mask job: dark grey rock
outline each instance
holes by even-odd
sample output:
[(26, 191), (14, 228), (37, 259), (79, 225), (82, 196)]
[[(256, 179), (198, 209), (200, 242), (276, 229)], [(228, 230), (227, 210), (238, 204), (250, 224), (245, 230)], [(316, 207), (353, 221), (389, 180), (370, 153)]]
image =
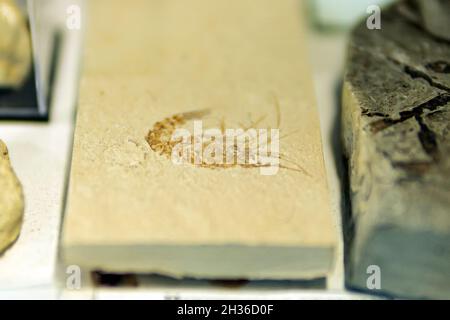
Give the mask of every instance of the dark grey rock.
[(367, 290), (367, 268), (372, 265), (380, 266), (381, 275), (381, 292), (402, 297), (427, 298), (450, 298), (450, 44), (437, 38), (414, 23), (403, 14), (401, 3), (384, 10), (382, 14), (382, 30), (367, 30), (365, 22), (356, 27), (351, 36), (343, 92), (343, 140), (349, 167), (353, 232), (348, 250), (347, 271), (347, 282), (349, 286)]

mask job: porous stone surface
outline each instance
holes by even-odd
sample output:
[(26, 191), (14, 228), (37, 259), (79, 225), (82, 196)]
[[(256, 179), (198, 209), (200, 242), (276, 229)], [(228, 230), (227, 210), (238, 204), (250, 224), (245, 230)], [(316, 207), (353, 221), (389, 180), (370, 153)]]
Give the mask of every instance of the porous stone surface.
[(0, 88), (15, 88), (20, 87), (28, 75), (30, 68), (32, 59), (30, 33), (27, 26), (27, 22), (24, 15), (13, 0), (0, 0), (0, 28), (1, 32), (0, 41)]
[(350, 181), (351, 215), (352, 234), (346, 237), (351, 240), (348, 248), (347, 271), (347, 285), (361, 289), (367, 289), (368, 267), (372, 265), (380, 266), (381, 286), (380, 291), (394, 296), (428, 298), (450, 298), (450, 43), (438, 39), (424, 28), (419, 27), (403, 14), (399, 4), (382, 11), (382, 30), (367, 30), (365, 21), (356, 27), (351, 35), (343, 91), (343, 109), (342, 116), (344, 148), (348, 160)]
[(24, 202), (22, 188), (11, 166), (8, 154), (8, 151), (4, 143), (0, 139), (0, 254), (14, 242), (19, 235), (22, 222), (24, 207)]

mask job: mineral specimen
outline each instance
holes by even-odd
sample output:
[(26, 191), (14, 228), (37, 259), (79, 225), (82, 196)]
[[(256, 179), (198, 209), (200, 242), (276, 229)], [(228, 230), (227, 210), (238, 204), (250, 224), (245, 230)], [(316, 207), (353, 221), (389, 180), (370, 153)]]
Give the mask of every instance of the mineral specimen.
[(11, 167), (8, 155), (8, 151), (4, 143), (0, 139), (0, 254), (15, 241), (19, 234), (22, 222), (24, 207), (24, 203), (21, 185), (18, 180)]

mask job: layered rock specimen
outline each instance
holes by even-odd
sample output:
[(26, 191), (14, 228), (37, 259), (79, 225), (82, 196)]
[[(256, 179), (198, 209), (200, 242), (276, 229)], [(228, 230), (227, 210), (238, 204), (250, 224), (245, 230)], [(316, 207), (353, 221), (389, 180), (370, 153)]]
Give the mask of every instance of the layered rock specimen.
[(382, 30), (367, 30), (365, 21), (355, 28), (351, 36), (343, 92), (343, 136), (346, 154), (349, 158), (350, 190), (352, 209), (352, 222), (354, 230), (348, 256), (348, 286), (364, 289), (371, 288), (367, 284), (373, 265), (380, 267), (381, 292), (403, 297), (450, 298), (450, 43), (438, 39), (403, 15), (398, 4), (382, 11)]
[(4, 143), (0, 139), (0, 254), (15, 241), (19, 234), (22, 222), (24, 203), (21, 185), (20, 184), (10, 164), (8, 155), (8, 151)]
[(0, 0), (0, 30), (1, 34), (0, 39), (0, 88), (15, 88), (20, 87), (28, 75), (32, 61), (30, 33), (27, 24), (26, 18), (17, 5), (14, 0)]

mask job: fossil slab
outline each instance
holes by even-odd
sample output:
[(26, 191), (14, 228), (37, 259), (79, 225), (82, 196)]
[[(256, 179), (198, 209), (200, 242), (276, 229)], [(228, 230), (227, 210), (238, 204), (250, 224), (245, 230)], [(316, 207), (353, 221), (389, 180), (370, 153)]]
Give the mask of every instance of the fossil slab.
[(406, 297), (450, 298), (450, 72), (450, 44), (440, 40), (412, 24), (400, 14), (396, 5), (383, 11), (382, 30), (370, 31), (362, 24), (355, 28), (350, 39), (343, 95), (343, 136), (346, 153), (349, 158), (353, 231), (348, 258), (348, 285), (367, 290), (368, 268), (373, 265), (380, 267), (381, 291), (389, 294)]
[[(300, 20), (296, 1), (248, 0), (226, 0), (135, 1), (125, 15), (120, 1), (91, 1), (89, 16), (103, 18), (90, 20), (87, 25), (87, 40), (74, 145), (68, 203), (63, 232), (63, 255), (66, 263), (113, 272), (156, 272), (176, 277), (278, 279), (299, 279), (324, 277), (332, 267), (337, 236), (333, 217), (331, 213), (322, 153), (319, 123)], [(228, 128), (279, 129), (279, 168), (274, 175), (264, 175), (267, 159), (246, 163), (211, 163), (206, 159), (174, 164), (171, 158), (174, 148), (171, 137), (177, 129), (194, 130), (199, 120), (204, 131), (212, 128), (219, 137)], [(247, 156), (249, 150), (245, 147), (241, 155)], [(235, 147), (233, 143), (229, 149), (234, 156)]]
[(0, 254), (16, 240), (20, 232), (24, 208), (24, 203), (21, 185), (20, 184), (11, 166), (8, 155), (8, 151), (4, 143), (0, 139)]

